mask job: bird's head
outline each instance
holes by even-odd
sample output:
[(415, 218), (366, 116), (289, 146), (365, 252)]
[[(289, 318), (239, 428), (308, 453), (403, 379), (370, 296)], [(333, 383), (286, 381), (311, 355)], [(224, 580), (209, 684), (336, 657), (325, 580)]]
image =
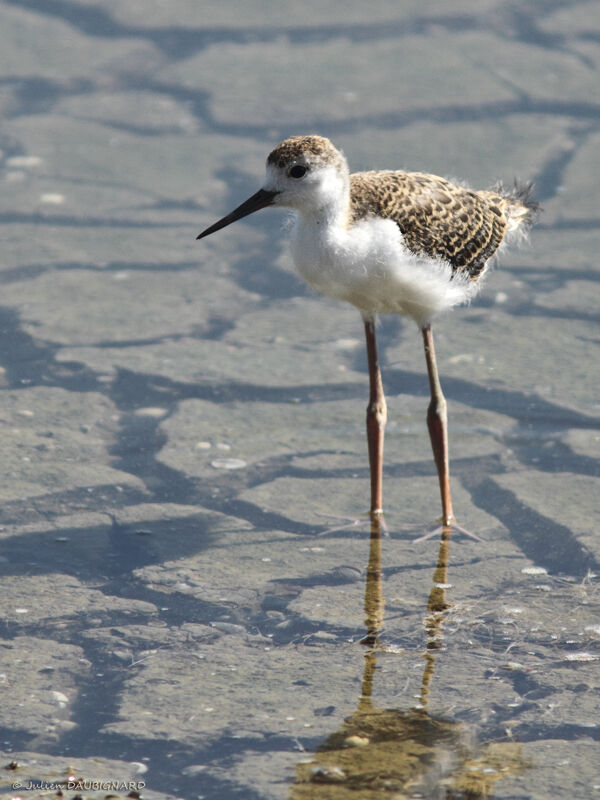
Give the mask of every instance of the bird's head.
[(328, 213), (336, 214), (347, 207), (349, 200), (349, 176), (347, 163), (343, 155), (324, 137), (311, 135), (294, 137), (285, 140), (272, 150), (267, 159), (265, 184), (262, 188), (230, 213), (201, 233), (197, 238), (203, 238), (256, 211), (268, 206), (277, 206), (291, 208), (309, 216), (313, 214)]

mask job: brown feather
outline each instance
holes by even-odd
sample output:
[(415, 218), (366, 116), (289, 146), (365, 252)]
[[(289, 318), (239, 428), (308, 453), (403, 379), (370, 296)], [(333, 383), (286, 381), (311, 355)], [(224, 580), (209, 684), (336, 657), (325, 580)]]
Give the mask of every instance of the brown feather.
[(375, 215), (397, 222), (410, 251), (447, 260), (456, 270), (465, 271), (473, 278), (477, 278), (501, 243), (507, 228), (506, 210), (508, 199), (494, 192), (486, 191), (474, 192), (434, 175), (396, 171), (375, 171), (351, 174), (350, 178), (351, 186), (351, 225), (366, 216)]

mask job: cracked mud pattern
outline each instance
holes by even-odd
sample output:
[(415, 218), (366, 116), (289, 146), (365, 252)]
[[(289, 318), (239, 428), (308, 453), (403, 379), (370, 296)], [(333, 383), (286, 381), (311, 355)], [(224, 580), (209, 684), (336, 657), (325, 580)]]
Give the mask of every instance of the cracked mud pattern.
[[(600, 659), (597, 352), (600, 118), (600, 13), (596, 3), (559, 0), (373, 3), (144, 2), (140, 0), (0, 0), (0, 447), (0, 606), (0, 798), (133, 796), (214, 800), (301, 798), (447, 797), (546, 798), (600, 797), (598, 663)], [(363, 427), (368, 384), (360, 320), (354, 309), (314, 295), (293, 275), (280, 214), (267, 210), (199, 244), (196, 234), (261, 186), (266, 153), (285, 136), (315, 132), (344, 149), (353, 170), (393, 167), (439, 173), (482, 188), (517, 176), (534, 181), (544, 213), (527, 246), (504, 253), (475, 303), (436, 323), (438, 360), (449, 407), (454, 504), (461, 523), (484, 542), (454, 537), (443, 583), (437, 543), (414, 541), (436, 524), (439, 492), (425, 424), (428, 387), (418, 331), (400, 318), (382, 318), (379, 336), (389, 415), (384, 477), (386, 525), (377, 598), (377, 635), (360, 644), (373, 618), (368, 531), (352, 524), (368, 507), (368, 469)], [(431, 618), (431, 581), (448, 606)]]

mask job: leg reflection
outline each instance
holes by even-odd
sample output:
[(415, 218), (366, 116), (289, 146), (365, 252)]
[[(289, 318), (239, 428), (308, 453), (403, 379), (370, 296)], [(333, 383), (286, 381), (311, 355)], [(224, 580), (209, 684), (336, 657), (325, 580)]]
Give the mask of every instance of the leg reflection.
[(311, 761), (298, 764), (295, 782), (290, 793), (291, 800), (355, 800), (359, 797), (387, 798), (394, 794), (444, 798), (467, 797), (471, 800), (487, 800), (498, 778), (522, 771), (523, 763), (517, 744), (488, 744), (478, 757), (474, 756), (471, 732), (462, 724), (426, 711), (437, 657), (442, 654), (442, 635), (443, 623), (450, 607), (446, 597), (450, 538), (450, 527), (445, 527), (442, 532), (438, 557), (428, 601), (425, 621), (427, 644), (419, 701), (416, 707), (405, 709), (381, 709), (373, 705), (373, 691), (378, 657), (384, 660), (385, 668), (400, 673), (403, 665), (402, 654), (388, 652), (381, 642), (384, 618), (384, 598), (382, 584), (381, 524), (380, 515), (373, 515), (365, 592), (365, 617), (366, 633), (361, 642), (366, 648), (360, 696), (357, 709), (318, 749)]

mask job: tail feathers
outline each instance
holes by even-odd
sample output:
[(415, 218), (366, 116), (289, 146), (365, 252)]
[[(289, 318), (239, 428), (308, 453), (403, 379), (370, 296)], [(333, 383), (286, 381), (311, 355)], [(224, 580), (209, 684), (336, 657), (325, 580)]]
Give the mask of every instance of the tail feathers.
[(513, 189), (508, 191), (501, 183), (493, 188), (505, 201), (505, 212), (508, 224), (508, 231), (514, 231), (522, 227), (528, 229), (536, 222), (540, 215), (542, 210), (540, 204), (533, 199), (533, 183), (529, 182), (522, 182), (515, 178)]

